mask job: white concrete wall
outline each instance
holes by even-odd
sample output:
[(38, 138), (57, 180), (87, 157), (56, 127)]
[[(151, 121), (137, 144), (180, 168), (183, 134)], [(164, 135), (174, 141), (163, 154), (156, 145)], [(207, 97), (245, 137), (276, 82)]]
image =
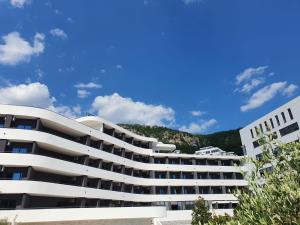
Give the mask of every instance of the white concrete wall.
[[(254, 157), (261, 153), (261, 147), (254, 148), (253, 141), (257, 140), (258, 138), (255, 131), (255, 127), (260, 128), (259, 124), (262, 124), (264, 133), (268, 133), (272, 132), (276, 132), (278, 137), (278, 141), (283, 143), (287, 143), (292, 142), (296, 140), (299, 140), (300, 136), (300, 132), (299, 130), (295, 132), (289, 134), (283, 137), (280, 136), (279, 130), (293, 123), (297, 122), (300, 127), (300, 96), (299, 96), (278, 108), (269, 113), (255, 121), (240, 130), (240, 134), (242, 142), (246, 149), (247, 156)], [(269, 132), (265, 129), (264, 121), (266, 121), (271, 129), (271, 131)], [(295, 119), (291, 120), (288, 112), (289, 107), (291, 110), (294, 118)], [(284, 112), (287, 121), (285, 124), (280, 112)], [(280, 126), (278, 126), (274, 115), (278, 115), (280, 122)], [(272, 129), (270, 122), (270, 118), (272, 118), (275, 127)], [(252, 138), (250, 130), (251, 128), (254, 134), (254, 138)]]

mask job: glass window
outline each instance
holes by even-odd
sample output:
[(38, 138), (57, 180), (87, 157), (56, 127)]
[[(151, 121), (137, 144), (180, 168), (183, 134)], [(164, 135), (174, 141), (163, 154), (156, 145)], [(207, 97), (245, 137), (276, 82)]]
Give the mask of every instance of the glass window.
[(288, 108), (288, 113), (291, 120), (293, 120), (293, 118), (294, 118), (290, 108)]
[(29, 125), (20, 124), (16, 126), (17, 129), (21, 129), (32, 130), (32, 126), (30, 125)]
[(287, 122), (286, 119), (284, 112), (281, 112), (282, 117), (285, 124)]
[(265, 129), (268, 131), (270, 131), (270, 128), (267, 122), (268, 121), (264, 121)]
[(252, 138), (254, 138), (253, 130), (251, 128), (250, 130)]
[(14, 172), (12, 175), (12, 180), (21, 180), (22, 178), (22, 173), (20, 172)]
[(270, 118), (270, 121), (272, 129), (274, 129), (274, 125), (273, 120), (274, 119)]
[(12, 149), (12, 153), (27, 153), (28, 151), (28, 149), (23, 147), (15, 147)]
[(275, 116), (277, 124), (279, 127), (280, 125), (280, 123), (278, 115)]
[(260, 129), (263, 134), (263, 129), (262, 124), (259, 124)]

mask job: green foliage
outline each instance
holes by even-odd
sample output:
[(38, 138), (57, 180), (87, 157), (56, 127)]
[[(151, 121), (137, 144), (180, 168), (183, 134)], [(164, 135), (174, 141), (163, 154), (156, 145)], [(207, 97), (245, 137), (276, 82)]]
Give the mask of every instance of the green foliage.
[(208, 221), (210, 221), (212, 217), (212, 215), (209, 211), (208, 207), (205, 204), (205, 202), (203, 198), (199, 197), (198, 200), (195, 201), (195, 205), (193, 209), (192, 216), (192, 225), (203, 225), (208, 223)]
[(231, 219), (231, 217), (227, 214), (223, 215), (219, 215), (217, 217), (217, 215), (212, 217), (212, 219), (207, 223), (210, 225), (226, 225), (228, 221), (229, 222)]
[(202, 147), (209, 146), (215, 146), (227, 151), (233, 152), (239, 155), (242, 155), (241, 142), (239, 133), (239, 129), (220, 132), (215, 133), (207, 135), (195, 135), (185, 132), (170, 129), (165, 127), (153, 126), (149, 126), (134, 124), (135, 125), (127, 124), (121, 124), (119, 125), (125, 128), (141, 135), (157, 138), (160, 141), (167, 143), (171, 143), (176, 145), (177, 149), (179, 149), (184, 153), (193, 154), (197, 150)]
[[(300, 143), (283, 144), (279, 144), (273, 141), (271, 136), (265, 136), (260, 140), (260, 144), (263, 145), (263, 152), (261, 160), (249, 159), (247, 160), (253, 165), (253, 169), (248, 179), (249, 185), (249, 190), (246, 192), (238, 192), (237, 197), (240, 202), (238, 208), (236, 208), (233, 219), (227, 224), (234, 225), (246, 224), (253, 225), (259, 224), (266, 225), (295, 225), (300, 224)], [(262, 179), (259, 175), (260, 168), (266, 168), (266, 165), (272, 167), (272, 170), (268, 169), (264, 169), (264, 178)]]
[(6, 220), (8, 219), (0, 219), (0, 225), (10, 225), (10, 223)]
[[(259, 142), (262, 147), (262, 159), (258, 160), (250, 158), (246, 161), (251, 164), (252, 169), (247, 178), (248, 182), (248, 186), (247, 190), (237, 192), (236, 195), (239, 201), (239, 205), (234, 211), (234, 217), (224, 216), (213, 217), (205, 224), (214, 225), (219, 225), (223, 224), (230, 225), (300, 225), (300, 143), (280, 144), (273, 140), (272, 134), (268, 136), (263, 136)], [(193, 215), (193, 219), (201, 216), (202, 211), (193, 211), (199, 215)], [(262, 179), (260, 173), (263, 168), (264, 174)], [(191, 223), (195, 225), (196, 223)]]

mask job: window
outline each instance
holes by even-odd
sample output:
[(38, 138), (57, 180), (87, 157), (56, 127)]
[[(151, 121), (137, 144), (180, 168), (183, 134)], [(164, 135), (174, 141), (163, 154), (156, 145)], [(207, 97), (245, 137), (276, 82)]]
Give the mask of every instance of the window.
[(270, 121), (272, 129), (274, 129), (274, 125), (273, 120), (274, 119), (270, 118)]
[(17, 129), (21, 129), (32, 130), (32, 125), (28, 125), (20, 124), (16, 126)]
[(22, 180), (22, 173), (20, 172), (14, 172), (12, 175), (12, 180)]
[(263, 129), (262, 124), (259, 124), (259, 125), (261, 132), (262, 133), (263, 133)]
[(256, 136), (259, 136), (259, 131), (257, 127), (255, 127)]
[(27, 153), (28, 151), (28, 149), (23, 147), (15, 147), (12, 149), (12, 153)]
[(288, 113), (291, 120), (293, 120), (293, 118), (294, 118), (290, 108), (288, 108)]
[(260, 161), (261, 159), (262, 161), (262, 154), (261, 153), (256, 155), (256, 159)]
[(278, 115), (275, 116), (277, 124), (279, 127), (280, 125), (280, 123)]
[(258, 141), (254, 141), (253, 143), (253, 147), (256, 148), (260, 146), (259, 142)]
[(268, 131), (270, 131), (270, 127), (268, 126), (267, 121), (264, 121), (265, 129)]
[(285, 124), (287, 122), (286, 119), (284, 112), (281, 112), (282, 117)]
[(299, 126), (297, 122), (295, 123), (294, 123), (286, 127), (279, 130), (280, 134), (282, 137), (291, 133), (295, 131), (299, 130)]
[(250, 130), (252, 138), (254, 138), (253, 130), (251, 128)]

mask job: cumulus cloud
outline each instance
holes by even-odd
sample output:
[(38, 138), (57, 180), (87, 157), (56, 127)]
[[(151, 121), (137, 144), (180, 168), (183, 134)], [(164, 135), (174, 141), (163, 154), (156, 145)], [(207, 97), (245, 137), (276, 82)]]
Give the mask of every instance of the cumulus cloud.
[(29, 0), (10, 0), (10, 4), (15, 7), (18, 8), (23, 8), (26, 4), (30, 4), (32, 2)]
[(265, 72), (268, 68), (268, 66), (258, 66), (260, 67), (253, 68), (251, 67), (246, 69), (241, 73), (236, 76), (236, 85), (238, 85), (245, 81), (247, 81), (252, 78), (252, 77), (261, 75), (265, 73)]
[(191, 115), (194, 116), (199, 117), (205, 114), (207, 112), (201, 111), (191, 111)]
[(175, 113), (173, 109), (162, 105), (158, 105), (146, 104), (142, 102), (134, 101), (130, 98), (121, 97), (118, 93), (114, 93), (114, 94), (106, 96), (99, 96), (95, 98), (92, 104), (92, 111), (96, 113), (99, 116), (111, 121), (115, 123), (136, 123), (150, 125), (157, 125), (164, 126), (173, 122)]
[(32, 45), (27, 41), (22, 38), (18, 32), (12, 32), (4, 36), (2, 36), (3, 44), (0, 44), (0, 64), (7, 65), (16, 65), (23, 62), (29, 62), (32, 56), (36, 55), (36, 56), (43, 52), (44, 50), (44, 43), (45, 35), (41, 33), (36, 33), (33, 40), (33, 44)]
[(63, 40), (66, 40), (68, 36), (67, 35), (63, 30), (58, 28), (55, 28), (50, 30), (50, 34), (55, 37), (59, 38)]
[(282, 95), (286, 95), (285, 96), (293, 94), (297, 88), (296, 84), (292, 84), (288, 85), (287, 81), (278, 82), (274, 83), (273, 83), (262, 88), (255, 92), (248, 100), (246, 104), (241, 106), (241, 111), (244, 112), (257, 108), (261, 106), (275, 97), (278, 93), (282, 93)]
[(44, 84), (37, 82), (33, 83), (12, 85), (0, 88), (0, 104), (7, 104), (20, 105), (38, 107), (48, 109), (68, 117), (75, 117), (80, 114), (80, 110), (79, 110), (78, 106), (72, 108), (67, 106), (59, 105), (55, 105), (56, 101), (55, 97), (51, 96), (48, 87)]
[(217, 123), (217, 120), (215, 119), (210, 119), (208, 120), (203, 120), (199, 123), (192, 122), (187, 126), (183, 126), (178, 129), (185, 132), (196, 134), (194, 133), (202, 133), (206, 131), (211, 127)]
[(86, 83), (78, 82), (80, 83), (78, 83), (75, 85), (74, 86), (75, 88), (82, 89), (98, 89), (102, 88), (102, 85), (92, 82)]
[(264, 79), (251, 79), (253, 80), (249, 81), (249, 83), (245, 83), (241, 88), (241, 89), (238, 90), (237, 88), (237, 90), (242, 93), (249, 93), (256, 87), (263, 83), (264, 83)]
[(87, 97), (91, 94), (89, 91), (81, 89), (78, 89), (77, 91), (77, 95), (78, 97), (83, 99)]
[(289, 97), (293, 95), (298, 88), (298, 86), (294, 84), (291, 84), (289, 85), (284, 89), (282, 94), (285, 96)]

